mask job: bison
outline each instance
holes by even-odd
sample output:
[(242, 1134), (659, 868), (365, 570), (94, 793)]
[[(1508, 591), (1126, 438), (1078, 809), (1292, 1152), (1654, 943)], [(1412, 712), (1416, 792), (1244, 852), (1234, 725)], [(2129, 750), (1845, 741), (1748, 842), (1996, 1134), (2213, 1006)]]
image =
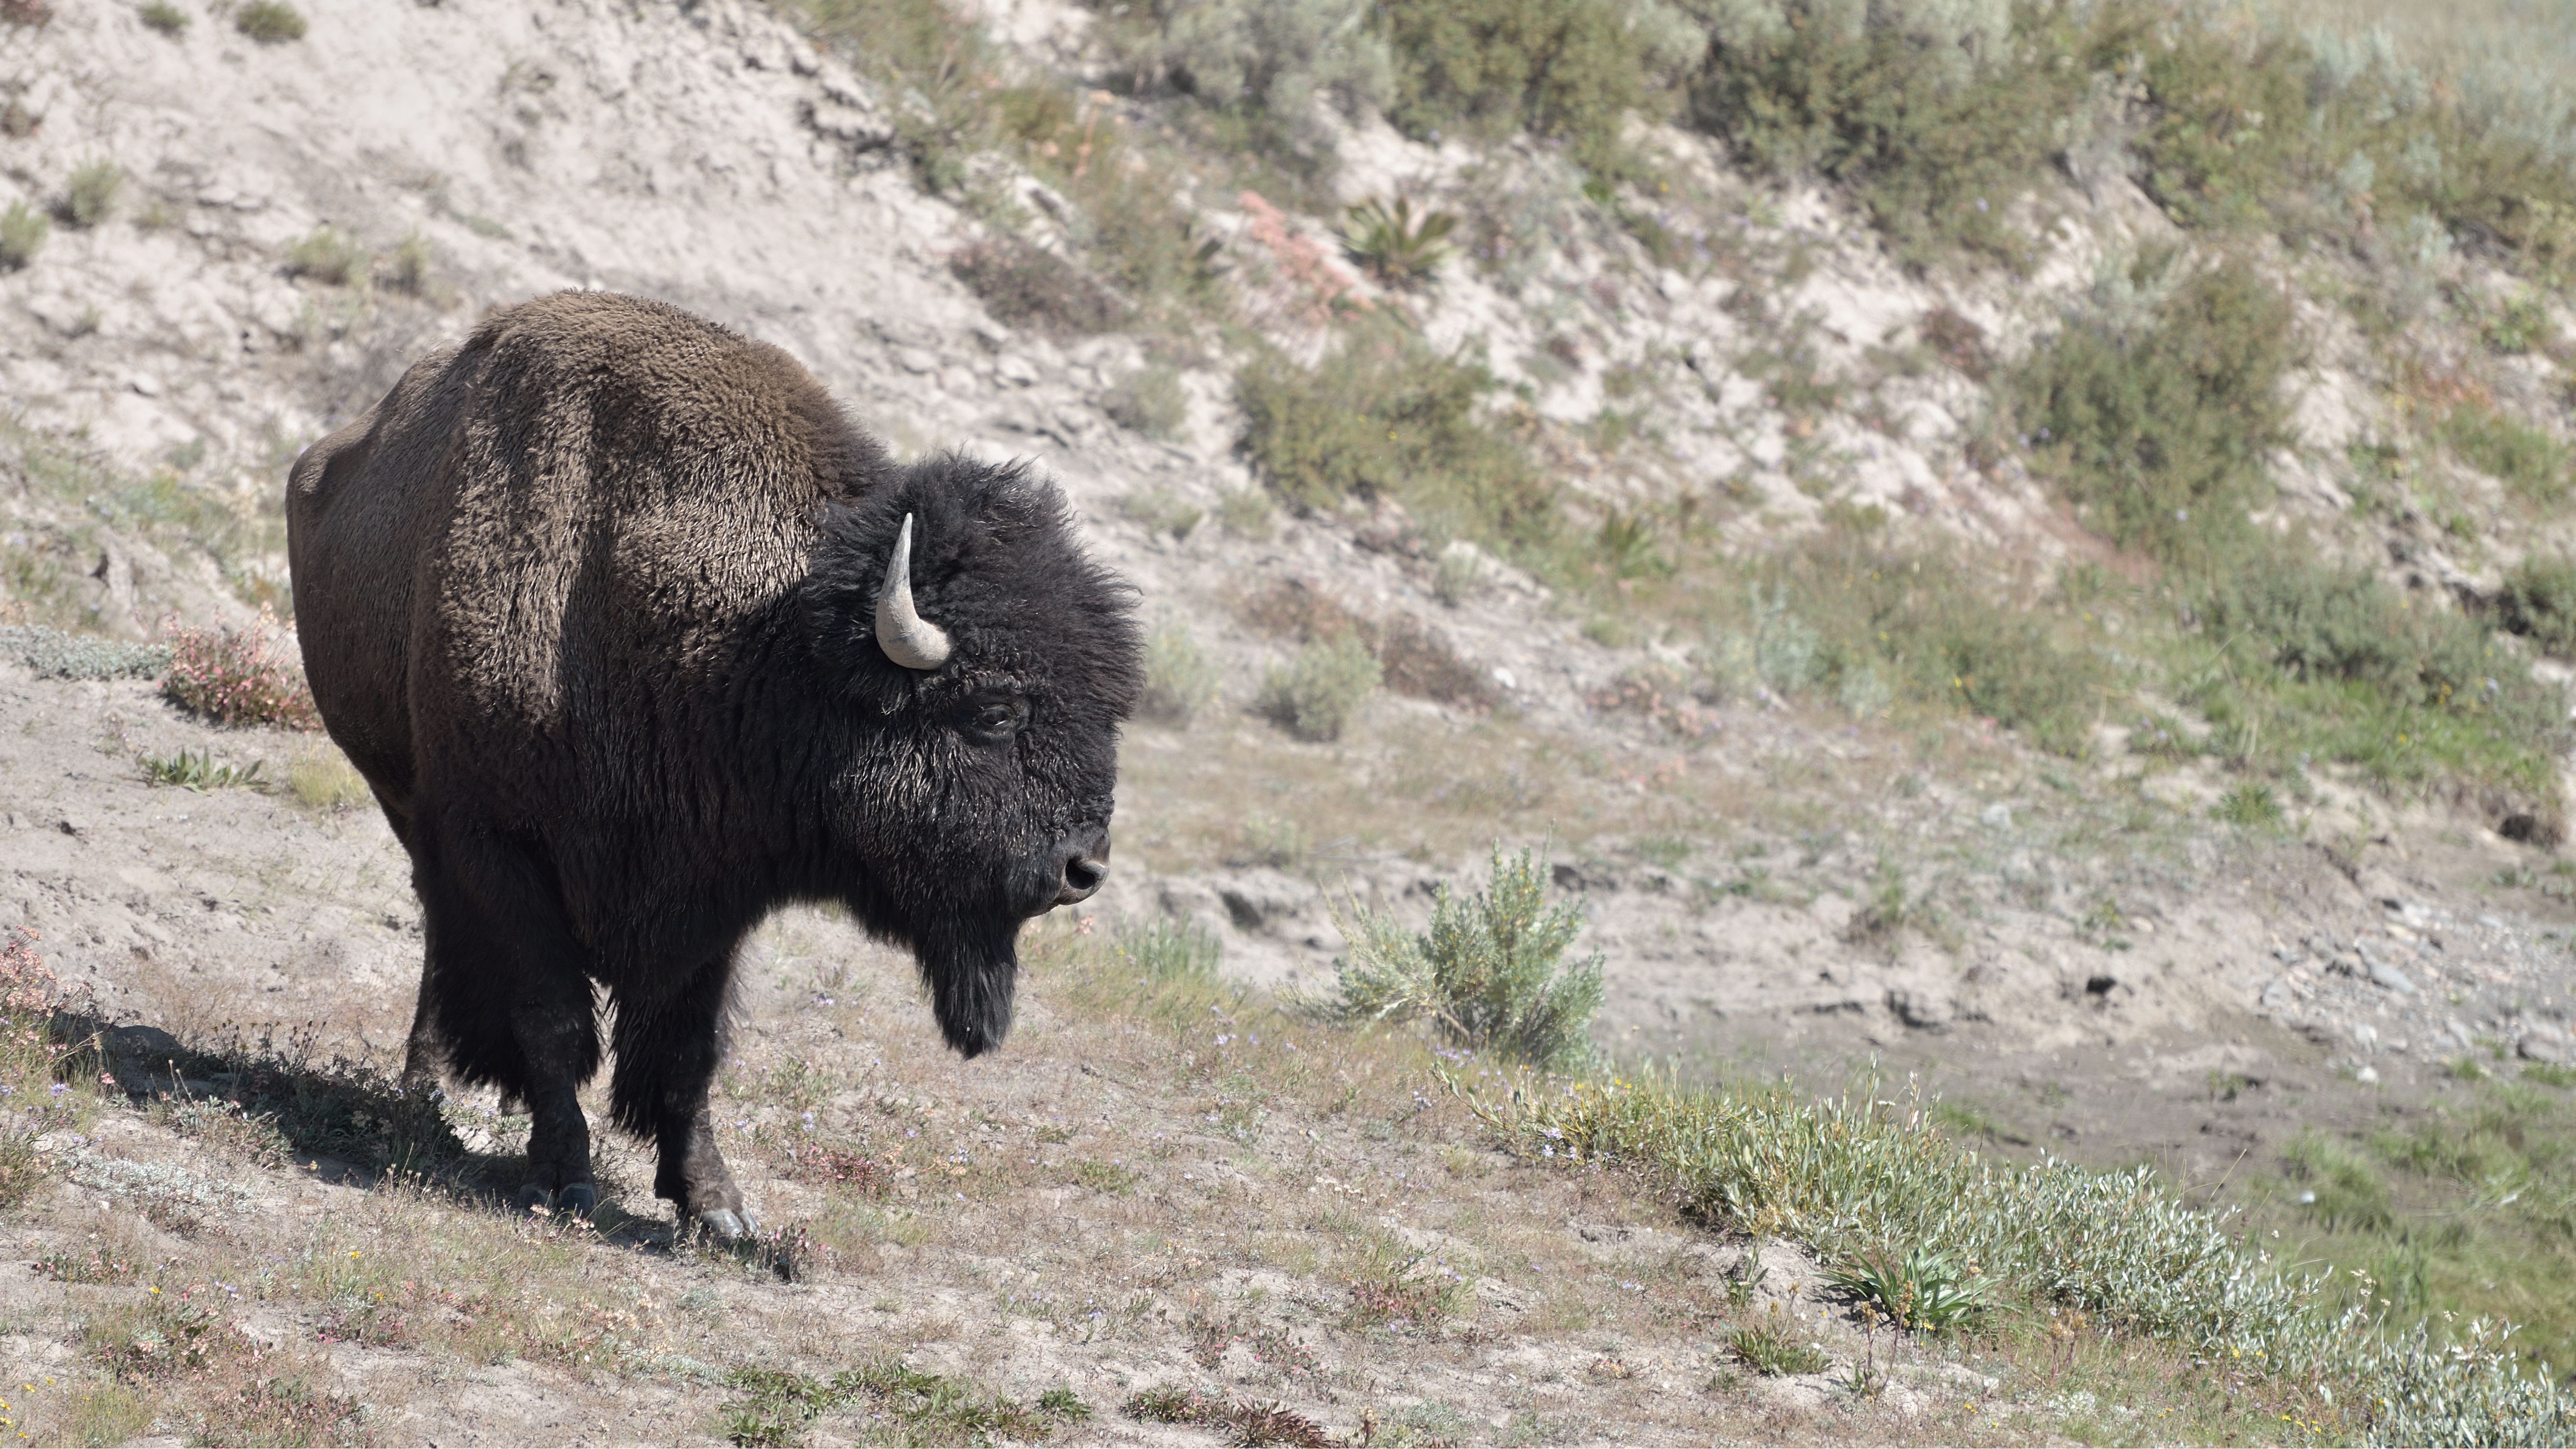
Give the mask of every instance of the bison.
[(789, 355), (662, 303), (575, 291), (497, 311), (459, 345), (417, 362), (372, 411), (311, 447), (292, 468), (287, 507), (294, 604), (307, 674), (327, 731), (364, 776), (412, 863), (426, 946), (406, 1079), (497, 1085), (532, 1114), (523, 1205), (587, 1214), (597, 1200), (578, 1089), (601, 1066), (601, 997), (607, 1007), (613, 1121), (657, 1147), (656, 1191), (688, 1222), (734, 1237), (757, 1227), (719, 1151), (707, 1108), (740, 941), (778, 905), (839, 901), (876, 937), (912, 948), (945, 1041), (970, 1059), (1002, 1042), (1011, 1022), (1021, 923), (1095, 892), (1107, 871), (1118, 731), (1140, 688), (1132, 592), (1084, 554), (1061, 493), (1023, 468), (943, 454), (898, 466)]

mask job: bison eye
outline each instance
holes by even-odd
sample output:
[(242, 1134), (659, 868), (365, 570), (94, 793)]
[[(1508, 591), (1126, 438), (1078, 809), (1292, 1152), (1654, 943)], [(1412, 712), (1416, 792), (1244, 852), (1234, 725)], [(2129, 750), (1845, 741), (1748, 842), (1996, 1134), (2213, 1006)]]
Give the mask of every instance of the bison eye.
[(986, 698), (969, 705), (965, 727), (967, 733), (983, 741), (996, 743), (1009, 739), (1026, 723), (1029, 711), (1026, 699), (1016, 696)]

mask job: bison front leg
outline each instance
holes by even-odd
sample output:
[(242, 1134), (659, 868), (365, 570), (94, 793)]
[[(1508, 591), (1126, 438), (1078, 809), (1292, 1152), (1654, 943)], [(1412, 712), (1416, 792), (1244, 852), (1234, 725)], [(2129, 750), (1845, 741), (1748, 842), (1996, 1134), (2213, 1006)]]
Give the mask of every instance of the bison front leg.
[(673, 1202), (683, 1226), (694, 1220), (724, 1238), (740, 1238), (757, 1231), (757, 1223), (718, 1148), (708, 1103), (709, 1088), (721, 1057), (722, 1029), (729, 996), (732, 964), (730, 952), (694, 971), (676, 993), (651, 999), (620, 993), (612, 1038), (615, 1060), (612, 1095), (616, 1120), (621, 1126), (655, 1142), (658, 1152), (655, 1193)]

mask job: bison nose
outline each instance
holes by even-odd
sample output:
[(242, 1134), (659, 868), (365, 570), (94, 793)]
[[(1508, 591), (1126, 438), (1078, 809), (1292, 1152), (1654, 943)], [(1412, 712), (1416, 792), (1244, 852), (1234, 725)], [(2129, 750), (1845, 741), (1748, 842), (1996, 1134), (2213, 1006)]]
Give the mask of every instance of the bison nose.
[(1064, 848), (1060, 890), (1054, 903), (1058, 905), (1071, 905), (1087, 899), (1098, 890), (1109, 871), (1110, 842), (1106, 831), (1101, 831), (1068, 843)]

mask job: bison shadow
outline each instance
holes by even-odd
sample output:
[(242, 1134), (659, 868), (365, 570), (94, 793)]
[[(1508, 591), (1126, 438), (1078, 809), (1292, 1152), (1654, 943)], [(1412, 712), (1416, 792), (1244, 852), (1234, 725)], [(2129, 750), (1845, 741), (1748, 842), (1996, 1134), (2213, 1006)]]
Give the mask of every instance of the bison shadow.
[[(278, 1038), (272, 1031), (192, 1044), (161, 1028), (139, 1024), (113, 1025), (83, 1012), (58, 1013), (51, 1034), (137, 1104), (158, 1104), (171, 1129), (266, 1167), (295, 1171), (366, 1191), (398, 1182), (498, 1216), (519, 1213), (510, 1189), (524, 1176), (525, 1157), (518, 1153), (473, 1150), (459, 1133), (444, 1093), (412, 1091), (371, 1064), (320, 1052), (309, 1029)], [(792, 1231), (719, 1247), (679, 1231), (666, 1219), (637, 1217), (611, 1201), (595, 1212), (591, 1227), (605, 1243), (670, 1251), (716, 1251), (770, 1268), (786, 1278), (801, 1277), (802, 1235)]]

